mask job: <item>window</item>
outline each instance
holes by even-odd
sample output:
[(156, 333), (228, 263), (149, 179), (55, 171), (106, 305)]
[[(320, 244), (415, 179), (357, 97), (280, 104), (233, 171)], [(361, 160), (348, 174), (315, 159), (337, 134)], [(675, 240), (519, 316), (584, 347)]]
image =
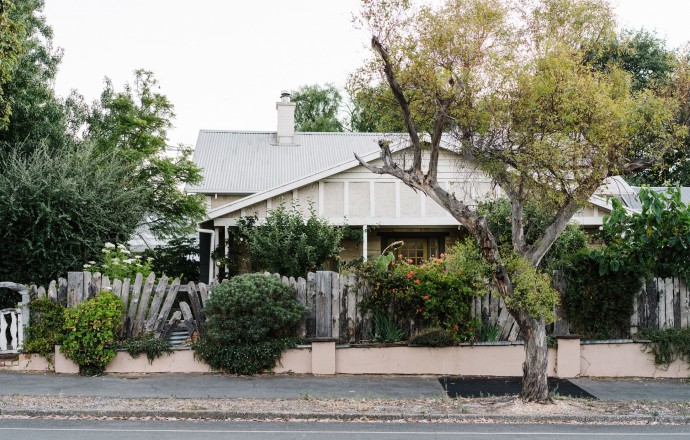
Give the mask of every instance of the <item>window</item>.
[(440, 253), (444, 251), (444, 234), (430, 234), (400, 233), (396, 234), (392, 233), (390, 234), (382, 234), (382, 249), (394, 242), (399, 241), (403, 241), (404, 245), (396, 251), (396, 257), (400, 256), (407, 260), (412, 260), (414, 264), (421, 264), (431, 258), (438, 257)]

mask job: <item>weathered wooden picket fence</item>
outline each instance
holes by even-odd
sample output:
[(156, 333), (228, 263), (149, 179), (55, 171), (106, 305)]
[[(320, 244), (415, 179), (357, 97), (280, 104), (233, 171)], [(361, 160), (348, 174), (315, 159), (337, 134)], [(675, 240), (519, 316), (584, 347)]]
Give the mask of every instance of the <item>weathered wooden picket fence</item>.
[(656, 278), (649, 281), (644, 285), (639, 294), (635, 299), (634, 313), (631, 319), (631, 333), (636, 333), (638, 329), (649, 328), (667, 329), (672, 328), (690, 328), (690, 293), (683, 280), (676, 278)]
[[(39, 297), (46, 296), (71, 308), (102, 290), (110, 290), (125, 303), (125, 316), (122, 329), (125, 336), (137, 336), (144, 332), (153, 332), (157, 337), (168, 338), (176, 326), (182, 326), (190, 336), (200, 330), (204, 320), (203, 309), (213, 286), (191, 283), (181, 285), (179, 279), (171, 280), (162, 276), (157, 283), (153, 272), (145, 278), (139, 273), (134, 280), (110, 280), (97, 273), (81, 272), (70, 272), (67, 278), (51, 282), (48, 289), (32, 286), (22, 292), (28, 299), (28, 291), (32, 291)], [(360, 303), (371, 291), (366, 283), (360, 283), (354, 274), (342, 275), (336, 272), (319, 271), (302, 278), (291, 278), (269, 273), (294, 289), (297, 300), (309, 311), (300, 328), (300, 335), (305, 338), (334, 339), (344, 344), (366, 340), (372, 317), (361, 310)], [(644, 287), (636, 299), (634, 314), (631, 318), (631, 335), (643, 328), (671, 328), (690, 327), (690, 298), (688, 288), (679, 279), (655, 279)], [(474, 298), (471, 304), (471, 315), (500, 328), (499, 340), (516, 340), (519, 335), (519, 328), (508, 312), (502, 299), (493, 291), (483, 296)], [(28, 324), (28, 311), (23, 304), (22, 314), (15, 309), (4, 310), (0, 318), (0, 351), (16, 350), (21, 346), (22, 336), (21, 327)], [(179, 310), (171, 314), (172, 308), (179, 294)], [(14, 336), (7, 340), (5, 328)], [(1, 287), (12, 283), (0, 283)]]
[[(357, 278), (353, 275), (341, 275), (337, 272), (323, 271), (309, 272), (306, 278), (282, 277), (278, 274), (272, 274), (295, 290), (297, 299), (308, 311), (307, 317), (300, 327), (300, 335), (305, 338), (326, 339), (333, 339), (343, 342), (353, 342), (363, 340), (367, 324), (371, 317), (361, 312), (359, 304), (367, 292), (367, 285), (358, 285)], [(271, 276), (270, 272), (264, 274)]]
[[(205, 319), (202, 309), (209, 296), (209, 287), (203, 283), (182, 285), (179, 279), (170, 280), (167, 276), (161, 277), (156, 284), (156, 275), (152, 272), (145, 279), (143, 274), (137, 273), (133, 281), (127, 277), (123, 280), (115, 279), (111, 281), (108, 276), (103, 276), (99, 273), (81, 272), (69, 272), (67, 279), (61, 278), (50, 283), (48, 289), (32, 287), (38, 298), (46, 296), (52, 300), (57, 301), (68, 307), (75, 307), (80, 303), (93, 297), (101, 291), (110, 291), (116, 296), (122, 299), (125, 308), (122, 331), (124, 337), (137, 336), (150, 331), (157, 337), (167, 339), (179, 324), (184, 326), (190, 336), (202, 329), (200, 325)], [(180, 310), (170, 314), (179, 293), (181, 299), (178, 304)]]
[[(630, 319), (630, 336), (634, 335), (642, 329), (653, 329), (686, 328), (690, 327), (690, 293), (684, 282), (677, 278), (653, 278), (646, 283), (635, 298), (634, 311)], [(483, 322), (500, 325), (501, 330), (498, 340), (515, 340), (519, 334), (519, 329), (513, 318), (509, 314), (502, 299), (495, 292), (490, 292), (483, 296), (474, 298), (471, 307), (472, 316), (481, 317)], [(567, 328), (567, 323), (562, 327)], [(560, 288), (566, 288), (562, 284)]]

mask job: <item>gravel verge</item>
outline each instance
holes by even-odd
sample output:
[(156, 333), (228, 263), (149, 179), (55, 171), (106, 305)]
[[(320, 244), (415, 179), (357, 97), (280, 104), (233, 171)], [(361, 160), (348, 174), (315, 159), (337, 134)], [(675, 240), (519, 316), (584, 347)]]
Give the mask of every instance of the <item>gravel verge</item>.
[(655, 424), (690, 424), (690, 402), (634, 402), (606, 401), (555, 397), (553, 403), (545, 405), (525, 402), (514, 397), (494, 397), (467, 399), (427, 398), (400, 400), (370, 398), (330, 399), (313, 398), (306, 396), (300, 399), (190, 399), (170, 398), (136, 399), (93, 397), (20, 396), (0, 396), (0, 418), (16, 417), (67, 418), (101, 418), (249, 420), (354, 421), (421, 422), (526, 423)]

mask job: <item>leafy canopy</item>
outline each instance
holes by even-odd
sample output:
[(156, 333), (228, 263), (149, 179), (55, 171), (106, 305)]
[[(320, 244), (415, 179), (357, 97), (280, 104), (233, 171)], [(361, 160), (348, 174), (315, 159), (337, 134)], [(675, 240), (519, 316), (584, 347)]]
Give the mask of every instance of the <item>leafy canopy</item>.
[(201, 196), (186, 194), (181, 188), (186, 184), (192, 185), (201, 182), (201, 171), (191, 160), (191, 149), (183, 147), (172, 149), (167, 146), (167, 131), (172, 125), (171, 121), (174, 116), (173, 106), (165, 96), (158, 91), (159, 87), (151, 71), (136, 70), (133, 85), (126, 84), (122, 92), (116, 92), (108, 79), (99, 103), (90, 109), (86, 139), (94, 144), (98, 152), (115, 154), (123, 161), (136, 169), (135, 179), (150, 189), (138, 203), (147, 208), (145, 221), (154, 233), (164, 236), (177, 235), (189, 232), (204, 215), (205, 207)]
[(312, 85), (303, 85), (293, 92), (292, 97), (292, 102), (296, 103), (295, 114), (295, 130), (305, 132), (339, 132), (343, 131), (343, 127), (338, 118), (338, 115), (342, 100), (341, 94), (335, 86), (331, 84), (327, 84), (323, 87), (317, 84)]
[(661, 277), (670, 277), (679, 276), (690, 280), (690, 269), (687, 264), (690, 254), (690, 209), (681, 199), (680, 188), (670, 188), (665, 192), (657, 192), (643, 187), (638, 194), (642, 205), (641, 212), (631, 212), (622, 206), (621, 201), (612, 199), (613, 209), (610, 215), (604, 219), (602, 234), (610, 250), (618, 255), (621, 261), (639, 268), (641, 275), (652, 274)]

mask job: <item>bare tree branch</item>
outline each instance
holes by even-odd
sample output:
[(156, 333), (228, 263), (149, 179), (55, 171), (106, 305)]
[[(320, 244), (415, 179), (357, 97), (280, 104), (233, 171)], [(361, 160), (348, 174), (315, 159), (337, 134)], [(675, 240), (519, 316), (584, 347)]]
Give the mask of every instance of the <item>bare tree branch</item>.
[(390, 60), (390, 56), (377, 37), (373, 35), (372, 40), (372, 48), (379, 54), (384, 65), (384, 71), (388, 82), (391, 88), (392, 92), (401, 108), (406, 126), (408, 129), (414, 153), (413, 164), (413, 169), (417, 172), (421, 174), (421, 146), (420, 141), (411, 113), (408, 102), (404, 95), (402, 86), (397, 80)]

